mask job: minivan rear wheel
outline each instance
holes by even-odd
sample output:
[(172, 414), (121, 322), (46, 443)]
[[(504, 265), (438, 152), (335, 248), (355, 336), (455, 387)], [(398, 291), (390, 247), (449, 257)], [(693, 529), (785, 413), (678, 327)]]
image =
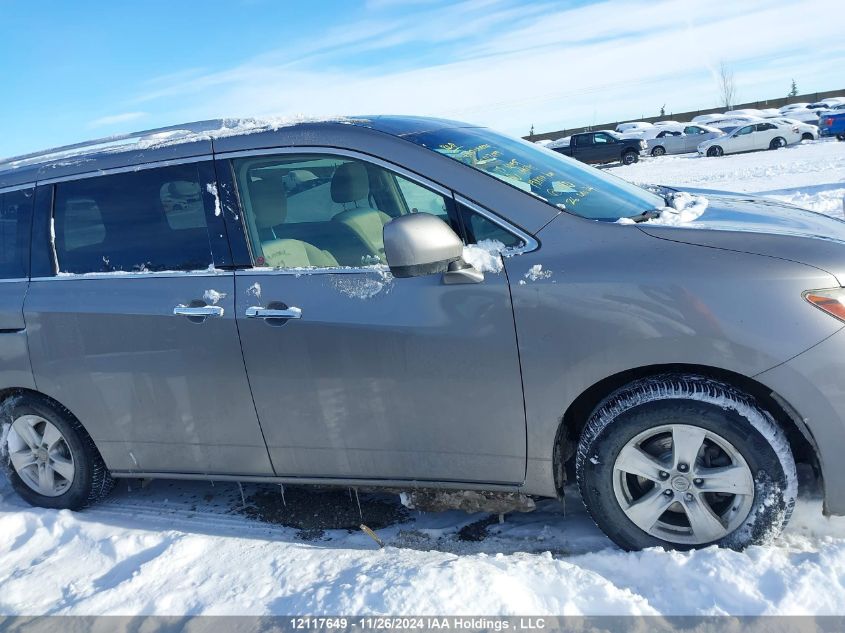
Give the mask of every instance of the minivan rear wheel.
[(780, 533), (791, 516), (797, 493), (796, 467), (785, 435), (769, 413), (748, 396), (729, 385), (708, 378), (686, 375), (663, 375), (634, 382), (611, 395), (594, 410), (583, 433), (576, 460), (578, 484), (587, 509), (599, 527), (622, 548), (632, 550), (655, 546), (678, 549), (691, 549), (715, 544), (736, 549), (768, 542)]
[(12, 486), (19, 495), (31, 505), (57, 509), (80, 509), (105, 497), (113, 486), (113, 481), (94, 443), (74, 416), (61, 405), (33, 394), (18, 394), (7, 400), (3, 407), (2, 433), (0, 443), (0, 455), (3, 467)]

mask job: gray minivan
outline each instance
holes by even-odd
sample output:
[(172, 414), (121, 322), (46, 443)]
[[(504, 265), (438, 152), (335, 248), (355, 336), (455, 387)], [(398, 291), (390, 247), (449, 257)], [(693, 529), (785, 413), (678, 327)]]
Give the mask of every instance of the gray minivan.
[(0, 386), (3, 463), (13, 487), (30, 504), (77, 510), (106, 495), (115, 478), (178, 478), (357, 486), (407, 490), (422, 503), (446, 489), (454, 505), (525, 510), (539, 497), (561, 497), (567, 477), (576, 476), (583, 500), (598, 525), (622, 548), (742, 546), (774, 538), (789, 519), (797, 494), (796, 462), (807, 463), (824, 483), (825, 512), (845, 514), (845, 390), (841, 385), (845, 367), (845, 223), (795, 208), (739, 196), (708, 194), (704, 215), (673, 227), (661, 221), (676, 193), (666, 188), (648, 191), (530, 143), (466, 124), (414, 117), (363, 117), (311, 122), (210, 121), (71, 146), (0, 162)]

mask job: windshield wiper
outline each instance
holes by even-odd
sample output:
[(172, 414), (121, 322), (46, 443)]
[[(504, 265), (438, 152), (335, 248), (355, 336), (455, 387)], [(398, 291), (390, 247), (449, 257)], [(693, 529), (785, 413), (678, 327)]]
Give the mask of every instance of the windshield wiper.
[(641, 213), (635, 216), (628, 218), (632, 220), (636, 223), (646, 222), (646, 221), (659, 218), (661, 214), (660, 210), (648, 210)]

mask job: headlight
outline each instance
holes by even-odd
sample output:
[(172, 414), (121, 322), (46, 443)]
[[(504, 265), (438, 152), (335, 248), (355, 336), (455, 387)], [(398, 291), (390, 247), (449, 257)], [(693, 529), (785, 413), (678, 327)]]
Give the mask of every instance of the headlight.
[(803, 296), (811, 304), (845, 323), (845, 288), (833, 288), (835, 289), (817, 290), (806, 291)]

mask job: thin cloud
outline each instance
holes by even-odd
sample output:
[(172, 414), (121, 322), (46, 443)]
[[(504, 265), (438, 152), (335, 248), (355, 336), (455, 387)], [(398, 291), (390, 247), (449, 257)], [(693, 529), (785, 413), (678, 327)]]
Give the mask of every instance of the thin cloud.
[(137, 112), (128, 112), (106, 116), (90, 121), (88, 125), (89, 128), (105, 127), (140, 119), (148, 116), (148, 112), (135, 111)]

